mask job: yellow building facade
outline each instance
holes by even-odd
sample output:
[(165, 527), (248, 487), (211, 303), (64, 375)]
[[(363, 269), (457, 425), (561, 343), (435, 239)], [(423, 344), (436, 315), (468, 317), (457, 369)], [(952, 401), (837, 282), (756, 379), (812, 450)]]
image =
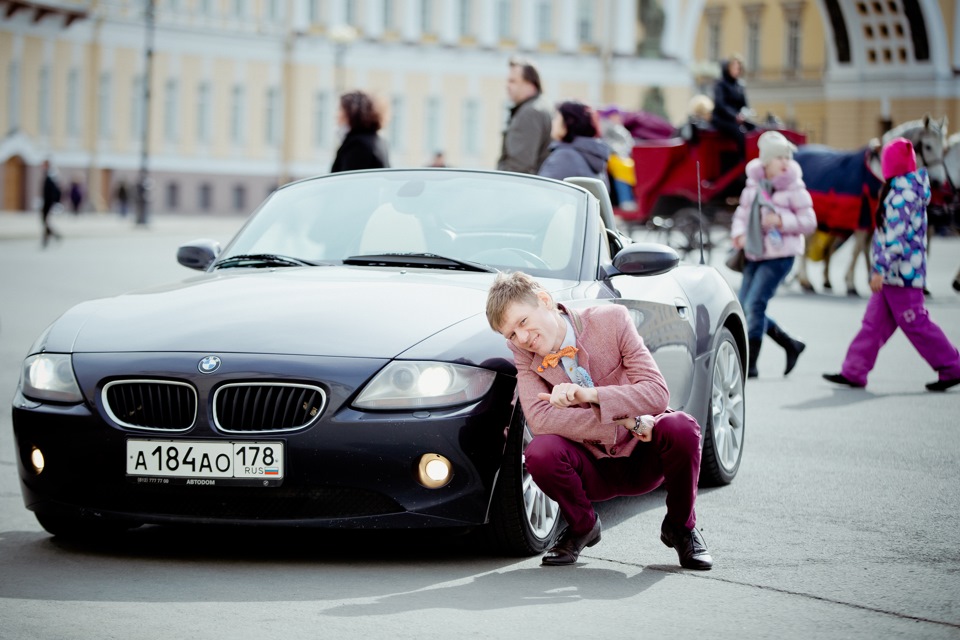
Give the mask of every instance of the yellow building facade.
[[(772, 112), (816, 141), (847, 148), (864, 144), (885, 120), (895, 124), (928, 113), (960, 124), (960, 48), (957, 43), (960, 1), (735, 0), (154, 0), (0, 0), (0, 209), (36, 209), (40, 162), (50, 157), (64, 183), (74, 179), (85, 185), (90, 209), (111, 210), (118, 184), (135, 185), (144, 166), (149, 170), (151, 212), (247, 214), (279, 183), (328, 171), (340, 139), (336, 124), (337, 95), (356, 87), (377, 95), (390, 109), (384, 132), (393, 166), (423, 166), (440, 150), (453, 167), (494, 168), (508, 109), (504, 85), (509, 57), (527, 55), (538, 64), (548, 99), (574, 98), (597, 105), (614, 103), (631, 110), (660, 103), (666, 117), (679, 125), (692, 95), (709, 88), (719, 59), (736, 50), (748, 57), (746, 84), (751, 106), (761, 115)], [(148, 101), (144, 94), (148, 49), (152, 53)]]

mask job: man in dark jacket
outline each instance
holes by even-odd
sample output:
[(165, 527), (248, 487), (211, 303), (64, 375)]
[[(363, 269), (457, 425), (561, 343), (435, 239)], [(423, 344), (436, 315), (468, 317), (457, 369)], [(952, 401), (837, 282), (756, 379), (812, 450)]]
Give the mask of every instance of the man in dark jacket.
[(42, 246), (46, 247), (51, 237), (59, 239), (61, 237), (51, 226), (49, 222), (49, 217), (54, 205), (60, 202), (62, 196), (61, 189), (56, 180), (54, 172), (51, 169), (49, 161), (45, 160), (42, 165), (43, 174), (43, 178), (41, 190), (42, 194), (42, 208), (41, 213), (43, 228)]
[(743, 69), (743, 62), (741, 57), (735, 54), (725, 61), (721, 62), (722, 75), (715, 85), (714, 104), (711, 123), (719, 131), (734, 139), (737, 146), (738, 160), (742, 160), (746, 157), (744, 128), (753, 126), (745, 119), (748, 105), (743, 84), (739, 79)]
[(531, 61), (520, 58), (512, 58), (509, 63), (509, 71), (507, 83), (507, 94), (514, 104), (503, 138), (502, 151), (497, 164), (497, 170), (536, 174), (549, 153), (551, 138), (552, 105), (543, 97), (539, 73)]

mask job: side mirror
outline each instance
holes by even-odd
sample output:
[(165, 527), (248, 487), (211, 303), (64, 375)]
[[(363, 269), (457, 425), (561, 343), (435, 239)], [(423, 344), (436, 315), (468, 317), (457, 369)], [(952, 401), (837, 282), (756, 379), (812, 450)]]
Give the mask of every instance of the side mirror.
[(617, 253), (613, 260), (613, 267), (622, 274), (639, 276), (648, 275), (658, 275), (670, 271), (679, 264), (680, 258), (676, 251), (669, 246), (657, 243), (639, 242), (627, 246)]
[(177, 260), (179, 264), (186, 267), (202, 271), (206, 270), (212, 263), (220, 253), (221, 249), (220, 243), (214, 240), (204, 239), (200, 239), (178, 247), (177, 256)]

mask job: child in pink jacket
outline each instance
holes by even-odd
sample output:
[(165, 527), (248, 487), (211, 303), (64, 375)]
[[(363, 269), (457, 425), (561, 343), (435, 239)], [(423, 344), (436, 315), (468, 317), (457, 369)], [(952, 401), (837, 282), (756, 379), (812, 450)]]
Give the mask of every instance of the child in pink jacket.
[(813, 232), (817, 225), (811, 197), (804, 184), (800, 165), (791, 158), (796, 147), (779, 132), (767, 130), (758, 140), (759, 158), (750, 161), (746, 167), (747, 182), (732, 222), (731, 235), (734, 247), (744, 249), (746, 260), (739, 297), (747, 318), (749, 347), (748, 378), (758, 377), (757, 362), (763, 335), (768, 335), (786, 351), (785, 375), (791, 372), (806, 345), (790, 336), (766, 314), (767, 306), (780, 284), (792, 268), (795, 257), (804, 252), (804, 236)]

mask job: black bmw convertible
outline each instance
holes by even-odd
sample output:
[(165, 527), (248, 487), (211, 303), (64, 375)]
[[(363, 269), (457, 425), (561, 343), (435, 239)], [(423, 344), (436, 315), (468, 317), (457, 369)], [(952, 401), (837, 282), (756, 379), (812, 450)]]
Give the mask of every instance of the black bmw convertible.
[(602, 183), (585, 179), (564, 182), (518, 174), (448, 169), (354, 171), (293, 182), (273, 192), (225, 248), (203, 239), (178, 248), (179, 263), (202, 272), (178, 284), (78, 304), (41, 333), (25, 359), (12, 410), (23, 501), (49, 533), (64, 536), (97, 536), (146, 524), (193, 523), (369, 528), (477, 528), (505, 554), (537, 554), (553, 543), (560, 513), (525, 472), (523, 451), (530, 437), (517, 397), (514, 364), (503, 338), (489, 328), (484, 313), (486, 292), (497, 271), (523, 270), (536, 278), (565, 306), (625, 305), (668, 382), (672, 407), (693, 414), (703, 427), (701, 485), (727, 484), (735, 478), (743, 452), (745, 323), (741, 307), (726, 280), (711, 266), (681, 263), (669, 246), (634, 242), (618, 232)]

